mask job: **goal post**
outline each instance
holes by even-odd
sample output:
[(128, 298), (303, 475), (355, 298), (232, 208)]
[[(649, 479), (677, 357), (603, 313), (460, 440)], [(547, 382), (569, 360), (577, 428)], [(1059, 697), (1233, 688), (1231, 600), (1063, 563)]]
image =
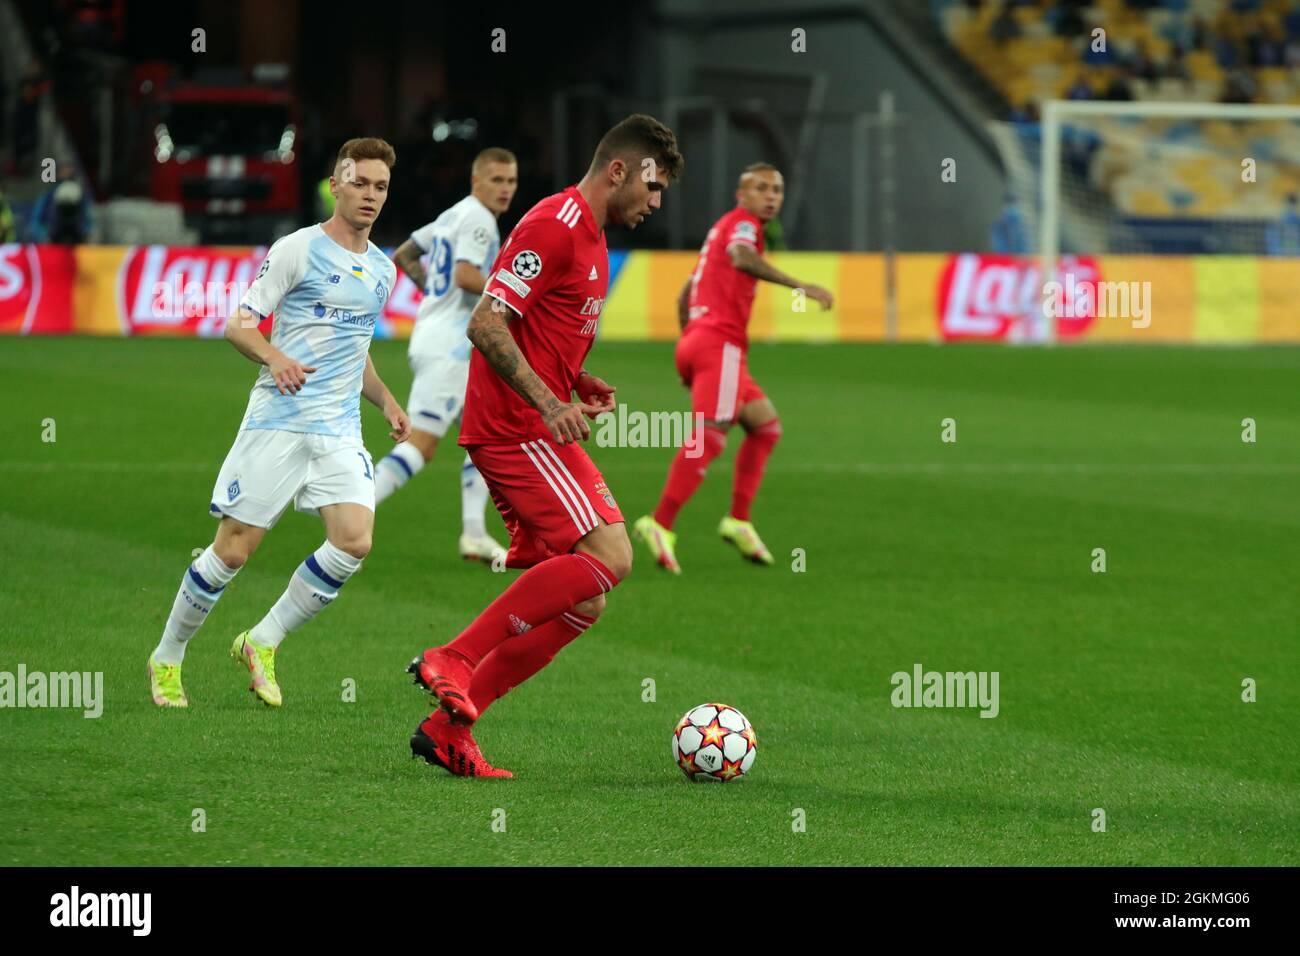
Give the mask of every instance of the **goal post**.
[[(1032, 183), (1011, 183), (1011, 192), (1026, 198), (1036, 195), (1038, 266), (1043, 284), (1055, 279), (1063, 255), (1300, 255), (1300, 225), (1290, 235), (1286, 216), (1300, 190), (1300, 105), (1192, 103), (1148, 100), (1114, 102), (1051, 100), (1041, 106), (1035, 191)], [(1058, 317), (1044, 314), (1034, 340), (1054, 343), (1058, 338)], [(1032, 170), (1032, 157), (1016, 156), (1018, 168)], [(1020, 149), (1027, 152), (1031, 145), (1019, 137)]]

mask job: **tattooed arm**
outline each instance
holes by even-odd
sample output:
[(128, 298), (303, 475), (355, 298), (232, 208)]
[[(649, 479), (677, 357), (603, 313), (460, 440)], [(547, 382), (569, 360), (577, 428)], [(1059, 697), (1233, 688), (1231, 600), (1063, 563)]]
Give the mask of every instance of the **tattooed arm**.
[(467, 330), (468, 338), (502, 379), (530, 405), (541, 413), (543, 420), (559, 444), (586, 439), (591, 433), (583, 413), (596, 413), (601, 410), (587, 404), (561, 401), (533, 371), (509, 330), (507, 318), (513, 311), (498, 299), (485, 294), (473, 311)]

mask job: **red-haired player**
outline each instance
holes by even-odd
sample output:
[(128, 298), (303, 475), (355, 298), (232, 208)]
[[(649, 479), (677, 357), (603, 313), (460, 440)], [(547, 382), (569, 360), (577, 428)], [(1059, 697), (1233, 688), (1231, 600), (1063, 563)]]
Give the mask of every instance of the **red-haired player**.
[(755, 163), (746, 168), (739, 179), (735, 208), (718, 220), (708, 233), (695, 268), (679, 296), (678, 309), (683, 332), (675, 352), (676, 368), (690, 391), (693, 411), (704, 419), (703, 432), (693, 449), (679, 448), (655, 513), (636, 520), (633, 533), (647, 544), (660, 566), (680, 575), (675, 552), (676, 534), (671, 530), (680, 509), (698, 488), (711, 461), (725, 448), (727, 430), (738, 421), (747, 433), (736, 459), (731, 511), (719, 524), (720, 537), (736, 546), (743, 558), (767, 565), (774, 561), (750, 521), (750, 506), (761, 482), (766, 462), (782, 431), (776, 409), (748, 373), (746, 357), (748, 343), (747, 328), (758, 279), (800, 289), (827, 309), (833, 305), (832, 293), (821, 287), (801, 282), (776, 269), (764, 259), (763, 225), (778, 215), (785, 195), (782, 173), (769, 163)]
[(579, 442), (590, 436), (587, 418), (615, 408), (614, 389), (582, 368), (594, 340), (610, 276), (603, 229), (612, 222), (633, 229), (661, 205), (661, 193), (684, 166), (672, 131), (649, 116), (630, 115), (603, 136), (583, 181), (536, 204), (518, 223), (491, 268), (483, 296), (471, 316), (466, 334), (474, 344), (459, 440), (483, 476), (512, 540), (506, 565), (528, 569), (451, 643), (428, 649), (409, 666), (417, 682), (436, 696), (441, 707), (420, 724), (411, 740), (412, 752), (459, 775), (512, 776), (487, 764), (468, 728), (492, 702), (545, 666), (560, 649), (595, 622), (605, 605), (604, 595), (629, 573), (633, 557), (623, 518), (604, 479)]

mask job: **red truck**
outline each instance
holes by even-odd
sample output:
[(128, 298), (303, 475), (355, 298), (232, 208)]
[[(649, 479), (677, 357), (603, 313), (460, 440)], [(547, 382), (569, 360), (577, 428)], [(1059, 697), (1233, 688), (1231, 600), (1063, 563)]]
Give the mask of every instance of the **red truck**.
[(152, 135), (153, 160), (149, 191), (151, 199), (182, 204), (187, 223), (199, 229), (204, 244), (261, 244), (297, 228), (301, 203), (301, 174), (297, 140), (300, 124), (296, 99), (287, 89), (185, 83), (159, 89), (151, 100), (155, 111)]

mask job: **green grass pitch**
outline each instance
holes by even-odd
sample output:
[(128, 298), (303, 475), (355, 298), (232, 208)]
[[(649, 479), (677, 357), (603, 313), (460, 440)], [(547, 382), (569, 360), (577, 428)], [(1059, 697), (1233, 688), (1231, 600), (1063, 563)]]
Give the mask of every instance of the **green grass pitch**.
[[(750, 367), (780, 409), (785, 431), (755, 508), (755, 521), (779, 559), (770, 570), (744, 565), (713, 533), (728, 502), (737, 435), (679, 521), (682, 578), (656, 573), (643, 552), (598, 625), (485, 715), (477, 734), (488, 757), (516, 772), (514, 781), (461, 781), (410, 757), (406, 739), (429, 705), (402, 670), (416, 651), (451, 637), (512, 578), (457, 559), (459, 454), (446, 446), (430, 468), (378, 512), (374, 552), (334, 606), (283, 644), (278, 667), (287, 703), (274, 713), (255, 702), (226, 652), (233, 635), (257, 621), (323, 534), (317, 520), (288, 512), (191, 643), (184, 673), (191, 710), (161, 713), (151, 705), (144, 668), (192, 550), (210, 543), (209, 490), (239, 424), (254, 368), (223, 343), (186, 340), (3, 340), (0, 350), (5, 399), (0, 424), (0, 671), (104, 671), (105, 705), (99, 720), (68, 710), (0, 710), (0, 864), (801, 864), (1294, 865), (1300, 862), (1300, 711), (1296, 576), (1300, 561), (1300, 349), (754, 346)], [(749, 780), (727, 787), (688, 784), (670, 760), (670, 731), (684, 710), (714, 698), (740, 707), (755, 724), (760, 750)], [(598, 345), (590, 363), (634, 410), (685, 408), (667, 344)], [(891, 707), (891, 675), (917, 664), (938, 671), (998, 671), (1001, 713)], [(670, 453), (663, 448), (591, 448), (629, 521), (654, 506)], [(372, 355), (403, 401), (410, 381), (402, 343), (378, 342)], [(389, 446), (379, 414), (364, 404), (367, 445), (378, 458)], [(957, 442), (940, 442), (941, 419), (956, 420)], [(1242, 442), (1242, 419), (1257, 422), (1258, 441)], [(1094, 548), (1106, 549), (1106, 573), (1092, 572)], [(56, 442), (42, 442), (43, 419), (55, 419)], [(1257, 702), (1242, 701), (1244, 679), (1257, 682)], [(1093, 832), (1093, 809), (1105, 809), (1106, 832)], [(655, 680), (657, 700), (642, 701), (644, 679)], [(206, 832), (192, 831), (194, 809), (205, 811)], [(356, 702), (342, 701), (346, 678), (356, 681)], [(806, 571), (792, 571), (793, 550), (805, 551)]]

